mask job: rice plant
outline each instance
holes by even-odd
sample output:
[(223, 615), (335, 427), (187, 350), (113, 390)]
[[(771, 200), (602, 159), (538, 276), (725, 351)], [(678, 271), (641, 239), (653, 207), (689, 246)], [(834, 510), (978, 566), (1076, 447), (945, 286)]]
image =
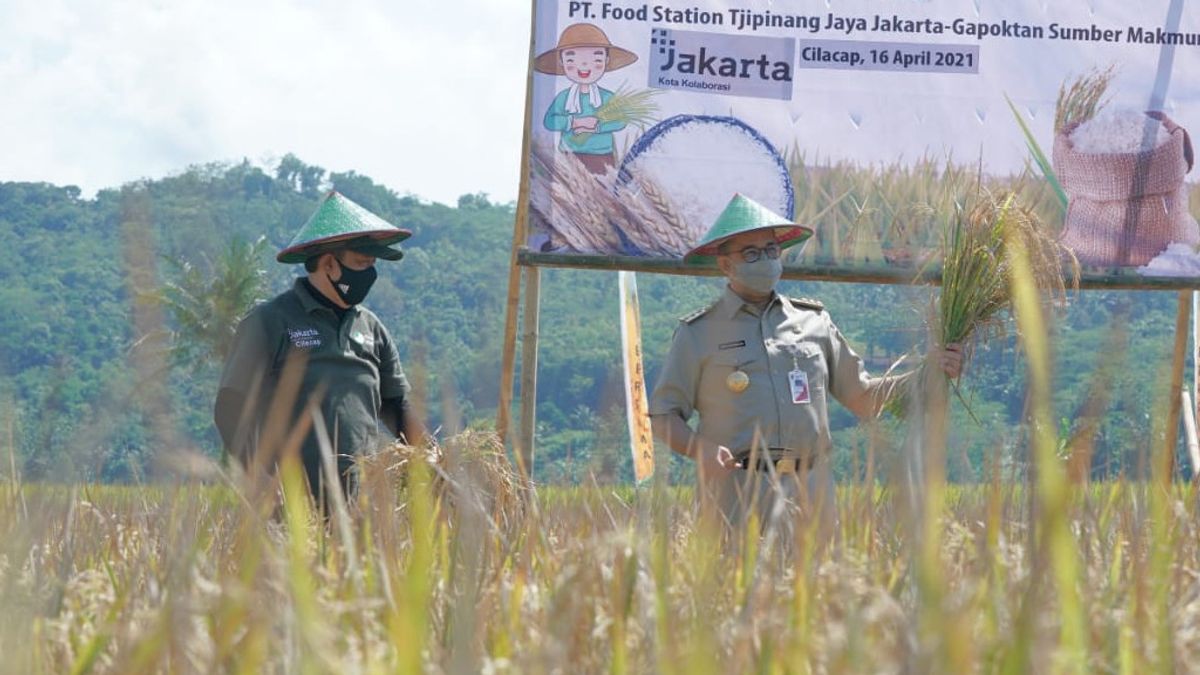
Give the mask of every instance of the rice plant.
[[(994, 195), (983, 191), (971, 204), (957, 206), (951, 221), (943, 230), (941, 273), (941, 285), (938, 291), (936, 327), (939, 344), (965, 343), (979, 333), (985, 337), (1002, 329), (1008, 311), (1012, 309), (1014, 274), (1028, 273), (1028, 281), (1040, 292), (1064, 300), (1067, 288), (1078, 285), (1079, 267), (1069, 250), (1064, 249), (1042, 224), (1036, 213), (1018, 201), (1019, 193), (1011, 192)], [(1026, 262), (1020, 270), (1014, 267), (1013, 251), (1019, 251)]]
[[(800, 526), (791, 555), (775, 555), (772, 541), (749, 534), (729, 539), (696, 506), (690, 489), (657, 482), (645, 489), (587, 487), (528, 490), (496, 452), (495, 438), (477, 435), (452, 440), (472, 458), (455, 465), (448, 444), (441, 456), (390, 449), (364, 467), (361, 490), (348, 505), (350, 539), (308, 502), (293, 465), (259, 501), (233, 476), (217, 485), (105, 486), (5, 485), (0, 493), (0, 671), (17, 673), (260, 672), (832, 672), (1186, 672), (1200, 646), (1200, 534), (1194, 514), (1199, 498), (1195, 485), (1120, 482), (1077, 486), (1059, 482), (1052, 496), (1041, 482), (947, 486), (942, 499), (943, 533), (933, 559), (943, 592), (936, 598), (914, 592), (910, 579), (916, 542), (894, 490), (862, 479), (839, 489), (837, 546), (818, 546), (810, 528)], [(924, 641), (919, 616), (938, 615), (936, 643)]]
[(816, 226), (815, 234), (803, 252), (799, 263), (835, 264), (840, 263), (867, 266), (888, 266), (918, 269), (937, 258), (946, 214), (955, 213), (962, 205), (971, 202), (980, 189), (996, 193), (1020, 188), (1027, 208), (1037, 213), (1043, 223), (1059, 222), (1056, 200), (1049, 187), (1021, 176), (981, 176), (978, 168), (945, 159), (926, 157), (911, 162), (865, 167), (849, 162), (826, 163), (793, 149), (787, 157), (795, 194), (795, 221)]
[[(1115, 74), (1115, 65), (1103, 70), (1095, 69), (1071, 82), (1062, 84), (1056, 101), (1054, 131), (1056, 135), (1093, 118), (1108, 102), (1104, 99), (1109, 85)], [(1032, 159), (1058, 198), (1061, 213), (1065, 213), (1068, 205), (1068, 199), (1050, 160), (1014, 103), (1005, 95), (1006, 100), (1024, 137)]]
[(1056, 134), (1064, 130), (1092, 119), (1107, 103), (1105, 99), (1109, 86), (1115, 74), (1115, 66), (1110, 66), (1104, 70), (1094, 69), (1074, 80), (1068, 85), (1065, 81), (1060, 88), (1056, 103), (1056, 110), (1054, 130)]

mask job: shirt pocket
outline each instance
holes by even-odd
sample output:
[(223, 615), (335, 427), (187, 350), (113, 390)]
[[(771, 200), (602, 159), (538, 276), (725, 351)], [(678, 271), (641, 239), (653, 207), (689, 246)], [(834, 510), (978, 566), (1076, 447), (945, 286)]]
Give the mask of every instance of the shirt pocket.
[(806, 374), (809, 386), (815, 398), (818, 394), (823, 397), (827, 388), (828, 378), (828, 368), (824, 353), (818, 345), (809, 343), (797, 345), (793, 348), (794, 360), (793, 368), (798, 368)]
[(371, 364), (378, 369), (381, 362), (381, 358), (379, 352), (378, 343), (373, 332), (366, 330), (356, 329), (352, 329), (349, 341), (349, 348), (356, 357)]

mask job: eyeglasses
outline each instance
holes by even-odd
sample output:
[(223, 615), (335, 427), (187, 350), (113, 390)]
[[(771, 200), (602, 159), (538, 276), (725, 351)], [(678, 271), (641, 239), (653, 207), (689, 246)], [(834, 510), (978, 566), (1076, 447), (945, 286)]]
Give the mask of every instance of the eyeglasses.
[(747, 247), (742, 249), (738, 252), (744, 262), (749, 263), (757, 262), (764, 255), (769, 259), (779, 259), (782, 248), (776, 243), (772, 242), (761, 248), (755, 247)]

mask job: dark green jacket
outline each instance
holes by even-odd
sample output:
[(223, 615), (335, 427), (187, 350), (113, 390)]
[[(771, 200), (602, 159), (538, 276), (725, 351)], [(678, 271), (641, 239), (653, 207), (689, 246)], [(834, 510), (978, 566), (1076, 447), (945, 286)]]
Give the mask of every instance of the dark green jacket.
[[(323, 425), (344, 470), (351, 456), (371, 451), (381, 442), (380, 413), (384, 401), (408, 400), (409, 389), (395, 345), (386, 328), (372, 312), (358, 305), (347, 309), (340, 320), (334, 311), (314, 298), (302, 277), (290, 290), (255, 308), (239, 325), (232, 353), (226, 362), (220, 384), (215, 419), (228, 452), (245, 461), (265, 444), (282, 442), (284, 438), (267, 438), (272, 403), (294, 399), (277, 433), (285, 437), (308, 417)], [(319, 461), (318, 437), (311, 428), (302, 441), (301, 454), (307, 466)], [(284, 371), (291, 359), (299, 376), (298, 386), (287, 387)], [(319, 419), (310, 413), (319, 410)]]

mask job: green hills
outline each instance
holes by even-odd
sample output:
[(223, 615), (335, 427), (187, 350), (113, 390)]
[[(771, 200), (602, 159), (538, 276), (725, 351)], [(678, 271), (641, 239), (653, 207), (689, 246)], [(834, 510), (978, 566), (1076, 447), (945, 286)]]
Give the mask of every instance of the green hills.
[[(173, 176), (105, 190), (86, 200), (78, 188), (40, 183), (0, 183), (0, 343), (0, 475), (15, 467), (27, 480), (137, 481), (170, 474), (179, 468), (162, 460), (169, 448), (221, 456), (210, 413), (220, 361), (203, 350), (167, 350), (207, 329), (184, 323), (157, 299), (168, 285), (215, 278), (231, 249), (264, 238), (254, 252), (268, 296), (283, 291), (302, 268), (276, 264), (274, 258), (330, 187), (414, 233), (400, 263), (380, 263), (380, 278), (366, 302), (392, 330), (431, 422), (443, 434), (492, 425), (496, 411), (514, 204), (496, 204), (480, 193), (463, 195), (453, 207), (398, 193), (356, 172), (331, 173), (289, 155), (269, 172), (248, 163), (200, 165)], [(1146, 472), (1151, 423), (1166, 388), (1176, 300), (1175, 293), (1088, 291), (1056, 311), (1056, 399), (1062, 448), (1095, 447), (1088, 469), (1095, 477)], [(543, 272), (539, 363), (537, 477), (545, 482), (626, 481), (631, 476), (622, 387), (616, 274), (596, 271), (548, 269)], [(992, 468), (1018, 472), (1024, 467), (1024, 366), (1010, 338), (976, 348), (953, 413), (949, 474), (955, 480), (984, 479)], [(819, 297), (876, 373), (922, 340), (921, 317), (930, 288), (786, 281), (784, 292)], [(717, 279), (640, 274), (639, 280), (647, 374), (652, 386), (677, 318), (709, 302), (722, 287)], [(871, 442), (847, 411), (832, 411), (840, 472), (860, 470)], [(899, 421), (888, 421), (874, 448), (885, 465)], [(690, 466), (663, 453), (659, 457), (674, 478), (685, 478)]]

